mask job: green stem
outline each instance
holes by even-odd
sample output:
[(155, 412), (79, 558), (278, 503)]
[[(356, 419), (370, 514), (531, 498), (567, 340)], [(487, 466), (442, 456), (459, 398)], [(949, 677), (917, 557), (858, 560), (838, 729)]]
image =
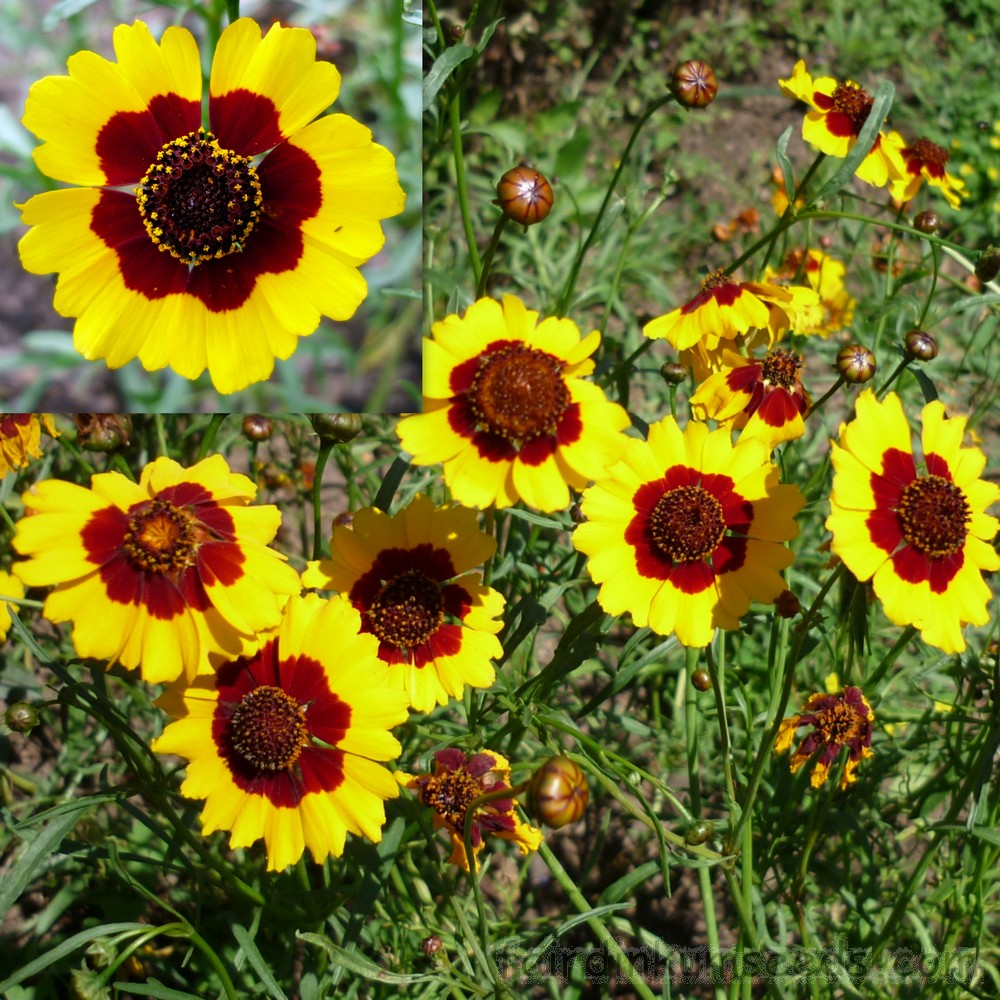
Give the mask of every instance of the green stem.
[(239, 0), (226, 0), (226, 6), (229, 22), (232, 23), (239, 19), (240, 15), (239, 10)]
[(911, 361), (908, 357), (904, 357), (898, 364), (886, 380), (876, 391), (876, 397), (881, 399), (888, 390), (892, 384), (899, 376)]
[[(655, 1000), (655, 996), (615, 939), (604, 924), (599, 918), (591, 916), (586, 918), (586, 922), (616, 963), (623, 976), (628, 979), (636, 995), (646, 1000)], [(569, 898), (580, 914), (588, 914), (593, 909), (545, 842), (539, 847), (539, 854)]]
[(567, 282), (554, 314), (562, 317), (567, 311), (584, 258), (594, 242), (601, 222), (610, 203), (613, 194), (639, 134), (646, 123), (656, 110), (673, 100), (673, 94), (668, 93), (649, 104), (634, 127), (589, 233), (583, 245), (576, 256)]
[(837, 381), (826, 391), (822, 397), (811, 405), (805, 414), (803, 419), (807, 419), (831, 398), (834, 393), (847, 381), (843, 375), (839, 375)]
[(318, 560), (322, 558), (323, 531), (322, 518), (322, 505), (321, 501), (323, 474), (329, 457), (335, 446), (334, 442), (326, 442), (321, 439), (320, 447), (317, 456), (312, 491), (313, 521), (313, 559)]
[(452, 144), (455, 167), (457, 195), (468, 249), (476, 286), (478, 287), (481, 279), (482, 269), (469, 205), (468, 188), (462, 143), (460, 105), (460, 91), (455, 92), (449, 105), (449, 116), (452, 138)]
[(218, 431), (227, 415), (225, 412), (220, 414), (213, 414), (208, 428), (200, 444), (196, 458), (196, 461), (200, 461), (207, 456), (213, 444)]
[(485, 294), (493, 262), (495, 251), (508, 221), (507, 214), (501, 214), (496, 224), (483, 260), (481, 273), (477, 284), (476, 299), (482, 298)]

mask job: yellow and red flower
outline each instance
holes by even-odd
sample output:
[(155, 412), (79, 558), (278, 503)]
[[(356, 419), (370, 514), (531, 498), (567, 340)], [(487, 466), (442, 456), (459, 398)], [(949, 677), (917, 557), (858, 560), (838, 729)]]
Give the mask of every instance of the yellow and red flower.
[(600, 334), (595, 331), (584, 337), (570, 319), (550, 317), (542, 320), (514, 296), (505, 295), (502, 303), (482, 298), (471, 305), (464, 316), (450, 315), (432, 327), (432, 338), (424, 340), (423, 361), (424, 412), (399, 421), (398, 432), (404, 449), (412, 454), (415, 465), (444, 464), (444, 478), (456, 500), (471, 507), (510, 506), (520, 500), (544, 512), (565, 509), (570, 503), (569, 487), (580, 490), (620, 457), (627, 439), (621, 432), (630, 423), (625, 409), (607, 400), (601, 388), (584, 378), (594, 370), (592, 356), (600, 344)]
[(801, 358), (794, 353), (777, 348), (772, 350), (761, 360), (746, 358), (731, 351), (724, 351), (725, 367), (702, 382), (690, 399), (693, 414), (698, 420), (714, 419), (722, 426), (741, 431), (741, 438), (758, 438), (771, 450), (778, 444), (802, 436), (805, 431), (804, 416), (810, 404), (810, 397), (802, 385), (800, 373), (803, 366)]
[(129, 668), (141, 667), (143, 679), (157, 683), (211, 669), (210, 654), (240, 655), (252, 643), (257, 632), (277, 625), (288, 596), (300, 592), (299, 577), (279, 553), (267, 548), (280, 526), (281, 514), (276, 506), (246, 506), (257, 492), (249, 478), (231, 472), (221, 455), (212, 456), (187, 469), (164, 456), (145, 466), (138, 484), (116, 471), (93, 475), (90, 488), (58, 480), (45, 480), (32, 487), (22, 498), (30, 515), (18, 521), (12, 545), (27, 560), (14, 564), (13, 571), (28, 587), (56, 586), (45, 600), (43, 615), (53, 622), (73, 622), (73, 640), (78, 656), (117, 660)]
[[(16, 577), (4, 571), (0, 571), (0, 595), (18, 600), (22, 599), (25, 594), (25, 589), (21, 581)], [(10, 602), (0, 599), (0, 644), (4, 641), (12, 624), (11, 611), (17, 607)]]
[(766, 269), (764, 278), (766, 282), (784, 282), (797, 280), (802, 273), (817, 296), (815, 302), (802, 304), (795, 314), (794, 332), (799, 335), (816, 335), (825, 338), (850, 326), (853, 318), (855, 301), (845, 287), (845, 267), (842, 262), (818, 250), (811, 248), (805, 251), (798, 249), (790, 251), (777, 269)]
[(968, 194), (965, 183), (946, 169), (950, 156), (947, 150), (922, 136), (909, 146), (897, 132), (891, 132), (888, 138), (898, 150), (905, 165), (905, 175), (890, 184), (890, 194), (896, 201), (906, 202), (913, 198), (924, 181), (940, 190), (951, 207), (960, 209), (962, 200)]
[(16, 413), (0, 413), (0, 478), (27, 466), (29, 459), (42, 457), (40, 444), (42, 426), (50, 436), (57, 436), (52, 414)]
[(778, 468), (768, 460), (767, 447), (757, 439), (741, 439), (733, 446), (728, 429), (709, 430), (705, 423), (691, 422), (683, 432), (671, 416), (650, 426), (648, 441), (632, 440), (622, 460), (583, 494), (582, 511), (587, 520), (573, 531), (573, 545), (589, 557), (588, 572), (600, 586), (598, 601), (612, 616), (630, 612), (635, 623), (665, 635), (674, 633), (685, 646), (707, 646), (716, 628), (735, 629), (753, 600), (771, 604), (786, 587), (780, 573), (794, 558), (782, 543), (798, 534), (794, 518), (805, 502), (797, 486), (778, 484)]
[[(484, 794), (501, 792), (509, 787), (510, 764), (504, 757), (490, 750), (468, 756), (455, 747), (436, 752), (434, 772), (415, 775), (397, 771), (397, 780), (404, 786), (418, 794), (422, 803), (434, 810), (433, 825), (449, 831), (453, 849), (448, 861), (468, 871), (469, 865), (464, 843), (464, 833), (466, 818), (474, 801)], [(485, 844), (484, 835), (492, 835), (517, 844), (522, 855), (538, 849), (543, 839), (542, 832), (519, 819), (513, 797), (499, 796), (476, 806), (471, 823), (471, 844), (475, 866), (478, 871), (478, 856)]]
[(379, 220), (400, 213), (404, 202), (391, 153), (372, 142), (370, 130), (341, 113), (313, 120), (336, 99), (341, 77), (333, 65), (315, 60), (315, 42), (308, 30), (273, 25), (263, 39), (257, 23), (242, 17), (223, 30), (212, 64), (206, 129), (202, 127), (202, 69), (195, 39), (184, 27), (168, 27), (159, 45), (141, 20), (114, 29), (116, 64), (86, 50), (69, 58), (69, 76), (47, 77), (31, 86), (23, 123), (44, 142), (33, 154), (40, 169), (54, 179), (81, 186), (39, 194), (23, 205), (22, 220), (32, 228), (19, 245), (23, 267), (34, 273), (60, 272), (53, 304), (62, 315), (75, 318), (74, 345), (89, 360), (102, 358), (114, 369), (137, 357), (148, 371), (168, 366), (191, 380), (207, 369), (217, 390), (227, 394), (270, 376), (276, 358), (289, 358), (301, 337), (314, 333), (323, 315), (339, 321), (351, 317), (368, 292), (358, 267), (381, 249), (384, 239)]
[(483, 585), (480, 573), (472, 569), (493, 555), (497, 542), (479, 528), (476, 510), (458, 507), (437, 508), (428, 496), (420, 494), (392, 517), (372, 507), (354, 512), (350, 526), (334, 525), (330, 559), (310, 562), (301, 579), (304, 586), (339, 591), (360, 611), (363, 631), (377, 636), (379, 657), (388, 665), (391, 684), (406, 692), (413, 708), (424, 712), (462, 696), (465, 685), (488, 687), (496, 674), (491, 661), (503, 653), (498, 637), (505, 601), (497, 591)]
[(806, 288), (787, 288), (771, 284), (738, 281), (719, 269), (702, 280), (700, 292), (685, 304), (669, 313), (651, 320), (643, 329), (644, 335), (653, 339), (664, 338), (680, 352), (699, 345), (711, 353), (718, 347), (720, 340), (732, 340), (751, 331), (766, 331), (770, 342), (792, 325), (797, 312), (816, 299), (815, 293)]
[[(782, 91), (788, 96), (808, 104), (813, 109), (806, 113), (802, 131), (803, 139), (824, 154), (844, 159), (856, 143), (873, 107), (873, 98), (854, 81), (839, 83), (835, 78), (827, 76), (813, 78), (806, 69), (804, 60), (798, 60), (788, 79), (778, 81)], [(868, 184), (879, 187), (904, 176), (904, 165), (897, 147), (880, 130), (871, 149), (856, 170), (856, 176)]]
[(898, 396), (892, 392), (881, 401), (868, 389), (857, 399), (855, 420), (842, 426), (832, 454), (835, 473), (826, 527), (833, 533), (832, 549), (860, 581), (870, 580), (888, 618), (897, 625), (915, 625), (927, 642), (951, 654), (965, 649), (962, 624), (986, 625), (991, 592), (981, 573), (1000, 569), (1000, 558), (992, 544), (999, 521), (984, 511), (1000, 499), (1000, 486), (978, 478), (987, 460), (979, 448), (961, 446), (967, 420), (961, 417), (946, 418), (943, 404), (936, 400), (923, 407), (919, 465), (911, 439), (911, 429)]
[(813, 694), (807, 699), (802, 712), (781, 722), (775, 744), (775, 752), (788, 752), (799, 728), (809, 726), (814, 727), (797, 747), (789, 760), (793, 774), (817, 754), (810, 778), (812, 788), (818, 788), (827, 780), (831, 766), (846, 748), (847, 756), (840, 779), (840, 788), (843, 789), (857, 780), (856, 770), (861, 761), (874, 755), (871, 746), (874, 713), (860, 688), (849, 686), (840, 694)]
[(180, 791), (184, 797), (206, 800), (201, 817), (203, 835), (229, 829), (231, 848), (246, 847), (264, 838), (268, 870), (281, 870), (298, 860), (307, 846), (316, 862), (342, 854), (348, 832), (379, 842), (385, 820), (384, 801), (399, 794), (393, 774), (380, 763), (398, 756), (400, 744), (389, 730), (407, 719), (406, 696), (390, 684), (373, 636), (361, 634), (358, 613), (339, 597), (327, 602), (313, 594), (290, 599), (277, 632), (263, 639), (257, 652), (221, 663), (216, 671), (166, 692), (157, 703), (176, 718), (152, 744), (156, 753), (177, 755), (190, 761)]

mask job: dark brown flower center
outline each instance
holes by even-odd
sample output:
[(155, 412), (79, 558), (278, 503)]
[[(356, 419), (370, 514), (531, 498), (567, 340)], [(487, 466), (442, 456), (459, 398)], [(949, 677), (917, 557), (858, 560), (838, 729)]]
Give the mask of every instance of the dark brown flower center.
[(933, 558), (941, 558), (961, 551), (967, 535), (971, 512), (964, 492), (947, 479), (934, 475), (914, 479), (904, 488), (896, 511), (901, 531), (906, 541), (920, 552)]
[(438, 813), (454, 828), (459, 831), (464, 830), (465, 817), (472, 802), (487, 790), (479, 779), (473, 777), (463, 768), (453, 771), (448, 771), (428, 777), (422, 787), (421, 794), (423, 802)]
[(268, 772), (277, 772), (292, 767), (308, 742), (308, 732), (304, 710), (289, 694), (276, 686), (260, 686), (243, 696), (230, 719), (230, 742), (234, 751), (255, 769)]
[(701, 288), (705, 291), (711, 291), (717, 288), (738, 284), (735, 280), (721, 269), (718, 269), (706, 277), (701, 282)]
[(262, 199), (260, 184), (252, 161), (220, 146), (212, 133), (201, 129), (163, 145), (136, 190), (138, 206), (147, 232), (158, 248), (191, 265), (239, 252), (259, 217)]
[(861, 718), (855, 708), (843, 700), (838, 700), (834, 705), (818, 713), (815, 717), (815, 728), (821, 736), (824, 743), (836, 745), (844, 745), (861, 736), (860, 725)]
[(469, 389), (468, 396), (473, 414), (480, 427), (517, 445), (555, 434), (561, 417), (570, 404), (570, 396), (562, 375), (563, 362), (551, 354), (515, 343), (492, 352), (482, 361)]
[(443, 599), (439, 583), (418, 570), (409, 570), (383, 584), (366, 612), (372, 631), (381, 641), (398, 648), (415, 649), (427, 642), (443, 622)]
[(943, 171), (949, 159), (949, 152), (939, 145), (921, 136), (912, 145), (903, 151), (907, 156), (916, 160), (922, 165), (926, 165), (939, 171)]
[(662, 556), (676, 562), (692, 561), (710, 556), (723, 537), (726, 527), (722, 506), (716, 497), (700, 486), (676, 487), (663, 495), (657, 502), (648, 519), (647, 531), (652, 547)]
[(853, 132), (857, 135), (867, 120), (874, 102), (872, 98), (860, 87), (856, 84), (848, 82), (837, 86), (832, 96), (832, 100), (834, 109), (844, 114), (851, 120)]
[(793, 389), (799, 382), (799, 373), (803, 366), (803, 362), (799, 356), (787, 351), (779, 349), (769, 352), (762, 364), (761, 373), (762, 379), (765, 383), (787, 389)]
[(131, 515), (122, 545), (126, 557), (134, 569), (143, 572), (166, 574), (182, 572), (195, 562), (199, 532), (194, 518), (187, 511), (161, 499), (155, 499), (143, 505)]

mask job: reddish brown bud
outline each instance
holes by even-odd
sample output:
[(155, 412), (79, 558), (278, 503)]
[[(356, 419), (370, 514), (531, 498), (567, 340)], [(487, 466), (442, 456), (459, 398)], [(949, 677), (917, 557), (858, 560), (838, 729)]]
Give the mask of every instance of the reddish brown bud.
[(589, 790), (585, 775), (575, 762), (564, 756), (549, 758), (536, 772), (529, 787), (529, 805), (532, 815), (552, 828), (560, 828), (581, 819), (589, 800)]
[(836, 363), (836, 368), (846, 381), (853, 384), (861, 384), (871, 380), (875, 376), (876, 366), (876, 358), (870, 350), (862, 345), (852, 344), (841, 349), (837, 356)]
[(522, 225), (527, 226), (537, 223), (545, 219), (551, 211), (554, 201), (553, 190), (548, 180), (538, 171), (524, 163), (505, 172), (497, 186), (498, 203), (507, 218)]
[(429, 935), (422, 940), (421, 945), (421, 949), (426, 956), (430, 957), (438, 953), (443, 946), (442, 938), (436, 935)]
[(992, 281), (1000, 272), (1000, 248), (989, 246), (980, 253), (974, 269), (975, 277), (984, 282)]
[(269, 440), (273, 432), (273, 424), (270, 418), (262, 414), (251, 414), (244, 417), (242, 424), (242, 432), (247, 439), (254, 442), (261, 442)]
[(798, 598), (792, 591), (785, 589), (778, 596), (775, 601), (775, 611), (780, 617), (788, 619), (793, 618), (801, 612), (801, 604)]
[(922, 233), (929, 234), (937, 232), (940, 227), (940, 216), (935, 212), (931, 210), (927, 210), (919, 213), (913, 218), (913, 227)]
[(671, 81), (671, 90), (678, 102), (687, 109), (705, 108), (715, 99), (718, 89), (718, 83), (712, 68), (702, 60), (691, 60), (682, 64), (674, 71)]
[(712, 687), (712, 682), (710, 673), (705, 668), (699, 668), (692, 673), (691, 678), (692, 685), (699, 691), (704, 692), (709, 691)]
[(938, 355), (938, 346), (936, 340), (930, 334), (918, 329), (910, 329), (905, 336), (905, 348), (907, 356), (912, 359), (922, 361), (931, 361)]

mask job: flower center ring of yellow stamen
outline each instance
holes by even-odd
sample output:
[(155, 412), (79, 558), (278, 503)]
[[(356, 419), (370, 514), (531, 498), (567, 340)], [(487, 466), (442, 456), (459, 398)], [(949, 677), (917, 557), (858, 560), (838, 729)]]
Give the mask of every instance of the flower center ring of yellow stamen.
[(815, 728), (821, 735), (824, 742), (829, 744), (842, 745), (860, 736), (859, 725), (860, 718), (856, 709), (844, 701), (838, 701), (835, 705), (816, 715)]
[(143, 572), (162, 573), (181, 572), (195, 562), (196, 534), (192, 518), (187, 512), (166, 501), (157, 499), (145, 504), (130, 517), (128, 528), (123, 539), (122, 548), (130, 564), (136, 569)]
[(418, 570), (408, 570), (383, 585), (367, 611), (367, 616), (373, 633), (382, 641), (399, 648), (414, 649), (428, 641), (443, 621), (443, 601), (439, 584)]
[(967, 526), (972, 517), (964, 492), (947, 479), (934, 475), (914, 479), (904, 488), (896, 511), (901, 531), (906, 541), (921, 553), (933, 558), (941, 558), (962, 550), (968, 531)]
[(722, 506), (716, 497), (700, 486), (688, 486), (671, 489), (659, 499), (649, 517), (647, 530), (652, 546), (659, 554), (677, 563), (706, 558), (714, 551), (723, 537), (726, 527)]
[(248, 763), (256, 769), (268, 772), (286, 770), (294, 765), (303, 749), (308, 743), (308, 733), (304, 711), (297, 701), (280, 688), (273, 686), (261, 686), (243, 695), (230, 720), (232, 748)]
[(561, 375), (563, 363), (553, 355), (518, 344), (500, 349), (488, 355), (477, 372), (469, 389), (469, 399), (474, 416), (479, 426), (513, 443), (525, 443), (541, 437), (555, 434), (561, 417), (570, 403), (569, 392)]
[(778, 349), (769, 353), (762, 363), (761, 374), (763, 381), (768, 384), (790, 389), (795, 386), (799, 380), (797, 375), (803, 366), (801, 358), (790, 352)]
[(138, 206), (147, 232), (158, 248), (191, 265), (240, 251), (259, 217), (262, 198), (259, 180), (252, 161), (220, 146), (212, 133), (201, 129), (163, 145), (136, 190)]
[(871, 111), (874, 101), (863, 89), (856, 84), (848, 82), (837, 86), (831, 98), (835, 109), (846, 115), (851, 121), (855, 134), (859, 133), (861, 128), (865, 123)]
[(474, 778), (465, 770), (459, 770), (429, 777), (422, 791), (423, 802), (438, 813), (455, 829), (462, 831), (468, 809), (472, 802), (486, 790), (480, 781)]

